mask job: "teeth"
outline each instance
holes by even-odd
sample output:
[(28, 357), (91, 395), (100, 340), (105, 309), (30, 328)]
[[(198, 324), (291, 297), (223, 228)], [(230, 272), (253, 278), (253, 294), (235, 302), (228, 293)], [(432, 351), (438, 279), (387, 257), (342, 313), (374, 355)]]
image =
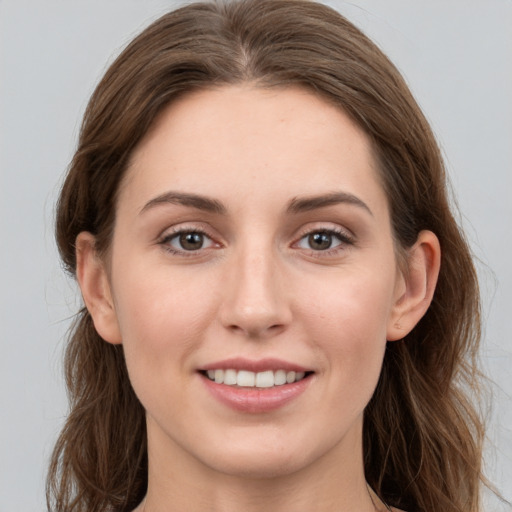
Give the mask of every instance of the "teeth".
[(256, 387), (263, 388), (273, 387), (275, 382), (274, 375), (275, 374), (271, 371), (263, 371), (265, 372), (260, 372), (256, 374)]
[(246, 371), (239, 371), (237, 375), (237, 380), (236, 384), (239, 386), (246, 387), (254, 387), (255, 383), (255, 374), (254, 372)]
[(237, 384), (237, 373), (234, 369), (229, 369), (224, 371), (224, 379), (223, 383), (229, 385), (233, 385)]
[(257, 373), (249, 371), (243, 370), (238, 371), (233, 369), (218, 369), (214, 370), (208, 370), (206, 373), (209, 379), (218, 383), (232, 386), (266, 388), (288, 384), (302, 380), (305, 376), (305, 372), (300, 372), (280, 370), (274, 371), (269, 370)]
[(282, 370), (279, 370), (274, 373), (274, 384), (277, 385), (282, 385), (286, 383), (286, 371)]

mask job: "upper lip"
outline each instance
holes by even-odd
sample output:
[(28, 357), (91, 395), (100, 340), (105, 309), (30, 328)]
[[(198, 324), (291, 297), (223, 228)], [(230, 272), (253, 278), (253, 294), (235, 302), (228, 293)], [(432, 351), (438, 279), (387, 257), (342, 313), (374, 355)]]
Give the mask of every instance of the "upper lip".
[(307, 372), (312, 370), (295, 363), (274, 358), (267, 358), (254, 360), (238, 357), (214, 362), (203, 366), (199, 369), (202, 371), (221, 369), (225, 370), (230, 369), (251, 371), (256, 373), (269, 370), (273, 371), (282, 370), (300, 372)]

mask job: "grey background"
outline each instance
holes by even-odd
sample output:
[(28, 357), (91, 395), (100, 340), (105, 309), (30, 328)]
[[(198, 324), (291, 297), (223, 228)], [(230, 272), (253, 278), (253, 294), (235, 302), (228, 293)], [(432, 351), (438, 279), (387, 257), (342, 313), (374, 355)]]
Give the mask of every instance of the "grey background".
[[(121, 48), (148, 23), (177, 3), (159, 0), (0, 0), (0, 455), (0, 512), (44, 511), (44, 475), (50, 451), (67, 410), (60, 362), (65, 332), (79, 303), (75, 285), (62, 274), (52, 236), (53, 211), (60, 181), (73, 152), (82, 112), (97, 80)], [(512, 341), (511, 313), (512, 295), (512, 100), (512, 0), (358, 0), (354, 3), (328, 1), (368, 33), (398, 65), (430, 120), (442, 146), (461, 211), (461, 219), (479, 262), (487, 328), (482, 355), (484, 367), (495, 383), (486, 462), (489, 475), (508, 499), (512, 499)]]

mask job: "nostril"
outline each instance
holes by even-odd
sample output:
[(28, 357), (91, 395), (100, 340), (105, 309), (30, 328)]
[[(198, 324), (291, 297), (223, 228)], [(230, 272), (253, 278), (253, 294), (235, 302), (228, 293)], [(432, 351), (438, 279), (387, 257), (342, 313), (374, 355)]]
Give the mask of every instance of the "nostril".
[(257, 326), (248, 327), (245, 331), (248, 337), (253, 338), (266, 338), (275, 336), (281, 333), (285, 329), (285, 325), (281, 324), (273, 324), (269, 326), (265, 326), (255, 327)]
[(286, 324), (283, 322), (275, 322), (273, 318), (269, 318), (269, 316), (263, 315), (258, 317), (255, 315), (244, 317), (241, 316), (234, 321), (227, 323), (226, 328), (234, 334), (241, 334), (251, 338), (264, 338), (270, 336), (274, 336), (282, 332), (286, 328)]

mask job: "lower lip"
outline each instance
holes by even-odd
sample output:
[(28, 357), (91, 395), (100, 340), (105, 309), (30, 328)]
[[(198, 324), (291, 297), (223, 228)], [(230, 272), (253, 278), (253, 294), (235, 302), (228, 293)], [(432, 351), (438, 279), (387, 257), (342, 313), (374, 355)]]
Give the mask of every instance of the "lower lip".
[(219, 384), (201, 375), (202, 380), (209, 391), (217, 400), (234, 410), (249, 413), (260, 413), (269, 412), (280, 408), (297, 398), (304, 392), (311, 382), (312, 374), (299, 381), (289, 384), (267, 388), (247, 388), (231, 386), (223, 384)]

